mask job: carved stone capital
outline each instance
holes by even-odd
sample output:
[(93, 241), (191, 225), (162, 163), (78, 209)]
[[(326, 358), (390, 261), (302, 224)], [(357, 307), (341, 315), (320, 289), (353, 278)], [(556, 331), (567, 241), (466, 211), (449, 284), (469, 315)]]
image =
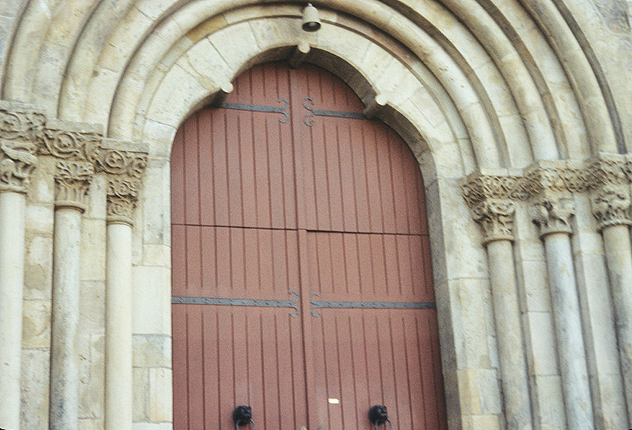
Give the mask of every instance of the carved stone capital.
[(136, 206), (140, 192), (140, 180), (127, 178), (115, 178), (109, 180), (107, 188), (107, 223), (123, 223), (133, 225), (133, 212)]
[(532, 216), (534, 223), (538, 225), (540, 229), (540, 235), (543, 239), (546, 235), (558, 233), (572, 234), (572, 227), (569, 221), (575, 212), (573, 203), (570, 199), (562, 198), (544, 197), (535, 203), (532, 209)]
[(91, 182), (94, 175), (94, 167), (92, 163), (83, 161), (68, 161), (64, 160), (57, 162), (57, 171), (55, 176), (56, 190), (56, 199), (55, 203), (56, 207), (72, 207), (84, 211), (86, 207), (85, 199)]
[(491, 199), (472, 206), (472, 217), (480, 224), (483, 235), (483, 244), (487, 244), (493, 241), (502, 240), (514, 241), (513, 228), (515, 209), (515, 204), (509, 200), (503, 200)]
[(0, 108), (0, 191), (9, 191), (25, 193), (29, 182), (30, 176), (37, 164), (36, 152), (43, 136), (46, 119), (42, 113), (26, 110), (20, 110), (16, 111)]
[(608, 227), (618, 225), (632, 225), (632, 221), (630, 215), (630, 208), (632, 204), (629, 191), (623, 186), (605, 185), (595, 193), (592, 199), (592, 205), (593, 213), (598, 222), (598, 228), (600, 231)]

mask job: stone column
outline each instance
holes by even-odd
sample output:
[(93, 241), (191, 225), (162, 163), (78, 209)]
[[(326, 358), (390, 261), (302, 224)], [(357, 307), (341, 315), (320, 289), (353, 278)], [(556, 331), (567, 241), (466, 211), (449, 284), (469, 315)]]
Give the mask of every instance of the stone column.
[(632, 223), (630, 212), (631, 201), (628, 186), (618, 185), (606, 185), (600, 188), (593, 197), (593, 212), (598, 222), (598, 227), (603, 236), (608, 271), (614, 306), (619, 350), (619, 356), (623, 373), (625, 393), (629, 420), (632, 420), (632, 252), (629, 227)]
[(513, 253), (513, 223), (515, 208), (513, 201), (492, 199), (476, 204), (472, 209), (474, 219), (481, 225), (487, 251), (499, 353), (503, 392), (505, 416), (507, 421), (507, 429), (516, 430), (532, 430), (532, 420), (525, 347), (523, 336)]
[(94, 173), (93, 163), (82, 161), (64, 161), (57, 162), (54, 242), (53, 267), (52, 322), (50, 404), (50, 430), (76, 430), (78, 426), (78, 393), (79, 379), (78, 375), (77, 336), (79, 317), (81, 237), (81, 217), (85, 209), (84, 200)]
[(575, 275), (570, 237), (572, 230), (569, 219), (574, 215), (574, 208), (571, 199), (546, 196), (535, 204), (533, 214), (534, 222), (540, 227), (540, 237), (544, 242), (549, 278), (562, 380), (567, 421), (569, 429), (594, 429), (594, 422), (585, 348), (582, 330), (579, 300)]
[(133, 364), (132, 341), (133, 284), (132, 269), (132, 236), (133, 212), (139, 196), (140, 178), (147, 164), (147, 157), (138, 153), (110, 149), (102, 152), (97, 162), (98, 169), (109, 173), (107, 192), (107, 251), (106, 274), (106, 310), (105, 321), (106, 327), (105, 350), (105, 430), (132, 430), (133, 416)]
[(26, 193), (30, 176), (37, 163), (36, 153), (38, 136), (42, 131), (46, 118), (41, 114), (33, 112), (16, 112), (0, 108), (0, 427), (15, 430), (20, 429), (20, 407), (21, 391), (20, 387), (21, 365), (25, 243), (25, 221)]
[(132, 350), (132, 283), (132, 213), (138, 194), (139, 181), (113, 179), (109, 181), (108, 190), (106, 296), (105, 401), (105, 430), (132, 430), (133, 397), (132, 384), (133, 363)]

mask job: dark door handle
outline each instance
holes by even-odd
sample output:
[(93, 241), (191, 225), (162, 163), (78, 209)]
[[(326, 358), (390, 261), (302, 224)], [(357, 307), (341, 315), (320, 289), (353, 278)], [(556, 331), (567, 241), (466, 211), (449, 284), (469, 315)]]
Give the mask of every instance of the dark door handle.
[(389, 423), (390, 430), (392, 430), (392, 424), (388, 417), (387, 410), (386, 406), (382, 405), (373, 405), (370, 409), (368, 414), (370, 422), (374, 425), (376, 430), (377, 430), (378, 426), (387, 422)]
[(235, 426), (236, 430), (239, 430), (239, 427), (252, 423), (251, 430), (255, 430), (254, 422), (252, 419), (252, 414), (251, 407), (242, 405), (236, 407), (233, 411), (232, 416), (233, 421), (235, 422)]

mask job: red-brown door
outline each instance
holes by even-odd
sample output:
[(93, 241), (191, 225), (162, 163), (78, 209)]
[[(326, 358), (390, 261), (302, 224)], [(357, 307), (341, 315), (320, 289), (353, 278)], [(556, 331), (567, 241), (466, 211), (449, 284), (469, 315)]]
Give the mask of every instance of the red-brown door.
[(174, 424), (175, 430), (233, 430), (232, 411), (237, 405), (250, 405), (257, 430), (372, 429), (367, 413), (372, 404), (385, 404), (395, 429), (444, 429), (446, 425), (422, 178), (415, 159), (401, 139), (380, 122), (363, 119), (361, 102), (343, 82), (321, 69), (308, 65), (295, 71), (276, 63), (254, 67), (236, 80), (235, 89), (221, 108), (203, 109), (184, 122), (176, 135), (172, 155), (173, 333)]

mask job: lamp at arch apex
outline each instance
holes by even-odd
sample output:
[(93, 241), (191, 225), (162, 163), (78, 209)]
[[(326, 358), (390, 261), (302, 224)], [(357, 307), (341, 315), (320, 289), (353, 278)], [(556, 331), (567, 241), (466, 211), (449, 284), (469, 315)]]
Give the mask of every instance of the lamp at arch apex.
[(302, 29), (307, 32), (315, 32), (319, 30), (321, 26), (321, 22), (319, 17), (318, 10), (309, 2), (303, 11)]

